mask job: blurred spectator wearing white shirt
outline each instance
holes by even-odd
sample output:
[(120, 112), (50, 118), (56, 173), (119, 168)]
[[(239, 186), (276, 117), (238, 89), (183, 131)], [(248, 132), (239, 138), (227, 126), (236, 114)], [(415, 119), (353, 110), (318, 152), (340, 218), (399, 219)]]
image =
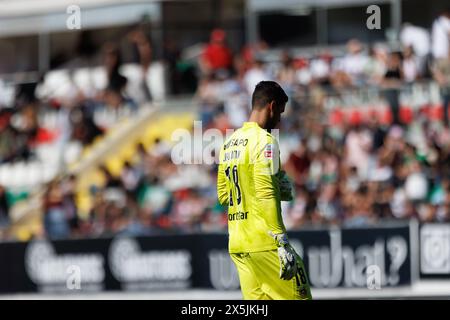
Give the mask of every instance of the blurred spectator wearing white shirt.
[(402, 67), (404, 79), (407, 83), (411, 83), (413, 82), (418, 78), (419, 74), (419, 62), (417, 57), (416, 56), (412, 46), (408, 46), (403, 49), (403, 54)]
[(369, 49), (370, 53), (369, 58), (365, 66), (364, 71), (367, 78), (368, 83), (372, 85), (379, 85), (383, 78), (386, 71), (387, 65), (386, 67), (387, 59), (387, 49), (380, 47), (373, 47)]
[(366, 178), (370, 153), (372, 146), (372, 138), (369, 131), (365, 129), (358, 125), (350, 130), (346, 138), (345, 145), (346, 162), (349, 167), (356, 167), (358, 171), (358, 175), (362, 178)]
[(312, 79), (312, 75), (310, 69), (308, 60), (303, 58), (297, 58), (294, 64), (295, 68), (295, 74), (296, 82), (297, 82), (301, 85), (305, 86), (309, 85)]
[(426, 56), (430, 51), (430, 37), (429, 33), (426, 29), (421, 27), (415, 26), (409, 23), (404, 23), (401, 30), (400, 35), (400, 41), (403, 47), (413, 46), (412, 47), (417, 56), (422, 57)]
[(248, 94), (252, 94), (255, 88), (256, 84), (258, 84), (260, 81), (269, 80), (269, 76), (265, 70), (264, 70), (262, 61), (257, 59), (256, 58), (251, 68), (245, 73), (243, 81)]
[(433, 23), (432, 28), (432, 53), (434, 58), (437, 59), (443, 58), (447, 58), (449, 53), (449, 47), (450, 25), (450, 9), (447, 9), (436, 18)]
[(228, 119), (233, 128), (237, 128), (241, 127), (246, 120), (250, 111), (248, 107), (247, 95), (241, 86), (237, 81), (229, 81), (230, 85), (227, 91), (228, 96), (224, 103), (224, 110), (228, 117)]
[(419, 72), (422, 73), (425, 71), (426, 65), (426, 59), (430, 52), (430, 45), (431, 43), (429, 31), (424, 28), (413, 25), (410, 23), (404, 23), (401, 30), (400, 35), (400, 40), (402, 47), (412, 47), (413, 51), (418, 58), (419, 66)]
[(310, 65), (310, 70), (313, 80), (317, 83), (324, 85), (329, 85), (329, 78), (331, 71), (331, 65), (332, 57), (329, 52), (323, 52), (315, 58), (311, 60)]
[(364, 68), (368, 60), (368, 56), (363, 52), (363, 48), (360, 42), (355, 39), (351, 39), (347, 44), (347, 53), (341, 60), (338, 68), (349, 76), (353, 85), (357, 85), (361, 83), (361, 77), (363, 74)]

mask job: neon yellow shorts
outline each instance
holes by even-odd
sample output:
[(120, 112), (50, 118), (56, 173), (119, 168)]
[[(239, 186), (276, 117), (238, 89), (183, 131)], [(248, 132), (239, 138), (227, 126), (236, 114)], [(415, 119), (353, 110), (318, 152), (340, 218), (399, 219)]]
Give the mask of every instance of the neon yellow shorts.
[(279, 278), (280, 266), (277, 250), (266, 251), (250, 253), (231, 253), (230, 255), (237, 268), (239, 276), (242, 294), (245, 300), (312, 300), (309, 282), (301, 257), (297, 255), (298, 271), (297, 275), (290, 280), (283, 280)]

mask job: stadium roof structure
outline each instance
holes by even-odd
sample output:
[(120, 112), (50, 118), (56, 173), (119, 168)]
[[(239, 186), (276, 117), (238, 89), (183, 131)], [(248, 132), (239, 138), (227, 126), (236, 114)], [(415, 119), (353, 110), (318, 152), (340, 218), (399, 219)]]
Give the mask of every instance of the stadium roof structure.
[(368, 5), (384, 3), (389, 3), (393, 0), (279, 0), (275, 1), (271, 0), (248, 0), (248, 6), (254, 10), (259, 12), (283, 9), (292, 9), (299, 8), (307, 6), (322, 7), (326, 7), (330, 8), (335, 7), (342, 7), (360, 5)]
[(81, 27), (87, 29), (128, 24), (140, 21), (144, 14), (153, 21), (158, 22), (161, 16), (160, 2), (169, 0), (85, 0), (78, 0), (75, 2), (72, 0), (0, 0), (0, 37), (5, 37), (21, 35), (30, 35), (43, 33), (63, 31), (67, 30), (66, 21), (71, 12), (66, 9), (75, 4), (80, 8), (81, 18)]
[(398, 33), (400, 29), (402, 0), (279, 0), (275, 1), (271, 0), (246, 0), (246, 28), (247, 38), (252, 42), (257, 41), (259, 32), (258, 16), (268, 12), (285, 12), (289, 14), (300, 15), (305, 15), (313, 8), (318, 9), (317, 21), (318, 31), (321, 38), (324, 38), (324, 34), (326, 27), (326, 10), (330, 9), (352, 7), (386, 4), (390, 5), (391, 9), (391, 27)]

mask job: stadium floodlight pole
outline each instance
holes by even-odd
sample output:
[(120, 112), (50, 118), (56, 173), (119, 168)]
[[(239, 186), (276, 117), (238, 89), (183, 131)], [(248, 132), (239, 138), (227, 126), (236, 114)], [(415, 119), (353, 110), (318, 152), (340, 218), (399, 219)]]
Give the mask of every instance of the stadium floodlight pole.
[(255, 43), (259, 40), (258, 19), (258, 14), (255, 10), (252, 5), (252, 1), (250, 0), (246, 0), (245, 3), (246, 26), (246, 39), (247, 43)]
[(328, 26), (327, 9), (325, 6), (321, 6), (317, 8), (317, 15), (316, 19), (317, 27), (317, 43), (320, 45), (324, 45), (328, 43)]
[(390, 0), (391, 8), (391, 23), (392, 35), (393, 39), (389, 39), (395, 43), (398, 43), (399, 39), (399, 35), (401, 30), (402, 11), (401, 6), (402, 5), (400, 0)]
[(38, 68), (40, 73), (47, 72), (45, 71), (49, 70), (50, 64), (50, 52), (49, 54), (50, 46), (50, 37), (48, 32), (47, 31), (43, 31), (39, 33), (38, 38)]

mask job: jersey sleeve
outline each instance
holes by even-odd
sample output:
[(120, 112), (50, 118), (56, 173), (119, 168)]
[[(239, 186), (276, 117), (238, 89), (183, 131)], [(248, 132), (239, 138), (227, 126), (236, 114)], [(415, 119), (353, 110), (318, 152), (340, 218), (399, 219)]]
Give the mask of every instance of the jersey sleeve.
[(223, 164), (219, 164), (218, 168), (217, 181), (217, 194), (219, 202), (222, 205), (228, 205), (229, 198), (228, 194), (227, 185), (227, 178), (225, 175), (224, 169), (224, 165)]
[(258, 144), (256, 151), (254, 167), (254, 178), (255, 194), (256, 200), (260, 209), (264, 215), (269, 231), (276, 233), (283, 233), (286, 231), (282, 220), (281, 211), (279, 182), (277, 174), (279, 170), (280, 161), (279, 154), (279, 147), (277, 142), (272, 136), (269, 135)]

